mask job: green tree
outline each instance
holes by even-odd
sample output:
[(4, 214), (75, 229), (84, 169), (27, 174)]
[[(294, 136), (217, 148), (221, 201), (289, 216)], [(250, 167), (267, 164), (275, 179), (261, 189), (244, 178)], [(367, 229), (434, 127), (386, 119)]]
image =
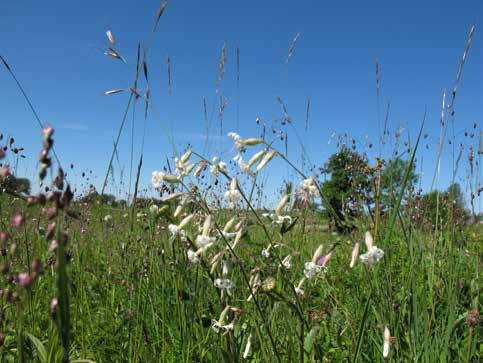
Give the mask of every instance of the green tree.
[(9, 175), (9, 176), (5, 178), (0, 181), (1, 186), (0, 189), (0, 193), (3, 189), (6, 192), (13, 193), (26, 194), (26, 195), (30, 194), (31, 188), (31, 184), (29, 179), (25, 178), (18, 178), (13, 175)]
[[(381, 171), (380, 188), (380, 198), (381, 210), (384, 211), (390, 210), (392, 205), (395, 203), (403, 186), (405, 177), (408, 169), (409, 169), (409, 161), (399, 158), (393, 158), (386, 163)], [(418, 180), (418, 177), (415, 171), (414, 165), (409, 172), (408, 181), (404, 193), (406, 195), (413, 189)]]
[(358, 216), (361, 212), (365, 204), (371, 203), (371, 192), (368, 163), (367, 158), (352, 150), (345, 146), (342, 146), (339, 151), (331, 156), (328, 162), (321, 170), (324, 173), (330, 175), (330, 179), (322, 182), (323, 206), (329, 219), (334, 222), (338, 230), (345, 230), (350, 228), (350, 220)]
[(464, 196), (458, 183), (452, 183), (445, 192), (434, 191), (423, 195), (421, 203), (421, 208), (424, 219), (425, 222), (429, 222), (431, 227), (435, 226), (437, 221), (439, 226), (444, 226), (452, 224), (460, 225), (466, 222), (469, 216), (468, 212), (465, 208)]

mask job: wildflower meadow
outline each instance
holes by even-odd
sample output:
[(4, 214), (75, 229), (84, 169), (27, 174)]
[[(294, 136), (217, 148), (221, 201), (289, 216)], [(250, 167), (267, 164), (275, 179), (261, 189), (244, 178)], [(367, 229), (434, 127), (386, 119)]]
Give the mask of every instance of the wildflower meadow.
[[(76, 161), (58, 151), (59, 130), (43, 119), (28, 85), (36, 81), (19, 78), (7, 55), (1, 54), (0, 70), (11, 81), (0, 85), (14, 89), (30, 116), (35, 142), (23, 145), (27, 137), (11, 134), (12, 121), (0, 121), (0, 362), (478, 362), (482, 355), (480, 274), (482, 237), (481, 206), (481, 172), (482, 132), (478, 120), (456, 135), (458, 91), (473, 74), (465, 73), (465, 64), (472, 55), (474, 38), (481, 36), (470, 24), (455, 67), (447, 72), (456, 75), (454, 86), (441, 93), (440, 119), (426, 119), (423, 112), (411, 131), (383, 126), (389, 116), (381, 105), (381, 132), (363, 141), (343, 130), (330, 136), (336, 150), (323, 162), (312, 162), (304, 147), (310, 135), (310, 101), (306, 105), (306, 120), (291, 118), (285, 99), (276, 98), (282, 116), (274, 121), (258, 117), (240, 130), (223, 117), (226, 107), (221, 84), (239, 68), (239, 49), (222, 44), (221, 53), (213, 55), (217, 61), (216, 94), (205, 146), (189, 142), (181, 146), (172, 141), (173, 154), (159, 156), (156, 168), (146, 168), (145, 136), (139, 153), (130, 119), (133, 109), (142, 114), (136, 132), (146, 134), (144, 123), (159, 112), (152, 78), (151, 48), (164, 39), (158, 37), (171, 4), (164, 0), (153, 10), (146, 41), (132, 54), (124, 54), (119, 47), (124, 31), (99, 30), (103, 49), (96, 56), (112, 63), (130, 66), (129, 86), (104, 90), (100, 100), (117, 98), (121, 116), (107, 154), (75, 149), (103, 162), (106, 168), (91, 173), (77, 170)], [(297, 34), (288, 45), (285, 63), (294, 62), (302, 34)], [(453, 163), (447, 189), (439, 187), (441, 163)], [(168, 57), (163, 65), (169, 93), (176, 84), (172, 75), (173, 59)], [(434, 148), (426, 151), (428, 123), (437, 123), (439, 135), (433, 135)], [(33, 157), (34, 178), (21, 173), (27, 156)], [(431, 188), (420, 187), (422, 172), (434, 177)], [(118, 154), (130, 155), (123, 175)], [(378, 61), (374, 73), (377, 91), (381, 88)], [(202, 114), (210, 114), (210, 106), (203, 97)], [(422, 158), (430, 153), (434, 162), (423, 164)], [(445, 149), (453, 149), (452, 159), (445, 158)], [(221, 141), (226, 148), (206, 147)], [(281, 178), (273, 177), (281, 169), (287, 172)]]

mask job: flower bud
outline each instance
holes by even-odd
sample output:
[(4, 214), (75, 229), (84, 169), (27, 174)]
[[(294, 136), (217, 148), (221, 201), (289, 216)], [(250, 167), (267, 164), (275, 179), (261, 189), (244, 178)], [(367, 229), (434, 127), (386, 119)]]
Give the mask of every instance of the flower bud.
[(12, 224), (14, 227), (18, 227), (22, 226), (25, 221), (25, 217), (23, 215), (19, 214), (17, 215), (15, 215), (13, 219)]
[(184, 193), (183, 192), (179, 192), (177, 193), (173, 193), (162, 199), (163, 202), (168, 202), (176, 199), (184, 195)]
[(193, 151), (189, 150), (188, 151), (184, 153), (181, 157), (181, 163), (183, 163), (183, 164), (187, 162), (191, 156)]
[(265, 156), (256, 168), (256, 172), (258, 172), (262, 170), (266, 165), (277, 153), (277, 151), (276, 150), (272, 150), (267, 154)]
[(164, 174), (162, 177), (163, 180), (169, 183), (175, 184), (173, 183), (179, 183), (181, 181), (180, 178), (174, 175), (170, 174)]
[(191, 215), (186, 216), (180, 223), (178, 227), (179, 229), (183, 229), (193, 218), (194, 216), (193, 214), (189, 214)]
[(207, 215), (204, 222), (202, 235), (204, 236), (208, 236), (209, 235), (209, 231), (211, 226), (211, 222), (212, 218), (211, 215)]
[(315, 252), (313, 256), (312, 261), (314, 263), (322, 256), (323, 250), (323, 244), (320, 244), (316, 251)]
[(247, 138), (249, 139), (242, 140), (239, 142), (243, 145), (250, 146), (254, 146), (259, 144), (263, 142), (263, 140), (258, 138)]
[(233, 178), (232, 179), (230, 185), (230, 191), (234, 191), (237, 190), (237, 178), (235, 177)]
[(248, 168), (249, 168), (259, 161), (263, 156), (266, 152), (265, 148), (264, 150), (262, 150), (253, 155), (249, 160), (247, 164)]
[(277, 215), (280, 215), (283, 210), (288, 203), (289, 201), (289, 195), (284, 195), (284, 196), (280, 201), (275, 211), (276, 216)]

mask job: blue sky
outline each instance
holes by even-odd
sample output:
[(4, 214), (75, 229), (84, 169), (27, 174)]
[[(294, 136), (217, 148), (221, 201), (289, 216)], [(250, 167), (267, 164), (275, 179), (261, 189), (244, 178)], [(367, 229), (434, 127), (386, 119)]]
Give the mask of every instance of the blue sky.
[[(148, 58), (152, 99), (158, 115), (151, 113), (147, 120), (142, 181), (147, 186), (152, 169), (160, 169), (172, 152), (172, 147), (160, 124), (174, 138), (177, 151), (190, 142), (196, 150), (203, 150), (205, 125), (201, 98), (206, 97), (209, 113), (214, 102), (221, 46), (227, 42), (226, 72), (218, 92), (229, 99), (224, 114), (223, 134), (238, 127), (242, 136), (254, 136), (258, 133), (255, 118), (270, 122), (281, 114), (277, 96), (282, 98), (313, 163), (323, 163), (335, 149), (335, 143), (327, 144), (331, 134), (347, 132), (363, 143), (368, 139), (377, 145), (378, 130), (375, 82), (375, 59), (379, 59), (381, 86), (381, 115), (385, 112), (387, 101), (391, 101), (389, 124), (392, 133), (401, 126), (414, 139), (424, 112), (427, 107), (426, 131), (430, 136), (422, 143), (423, 187), (429, 188), (436, 160), (440, 108), (443, 88), (452, 89), (471, 25), (476, 24), (477, 28), (457, 95), (455, 129), (461, 142), (477, 144), (475, 139), (464, 138), (462, 132), (481, 122), (483, 86), (483, 39), (478, 28), (483, 8), (482, 1), (339, 1), (269, 1), (170, 1), (159, 24)], [(75, 162), (74, 182), (80, 183), (80, 172), (92, 169), (93, 183), (99, 186), (106, 168), (128, 94), (102, 96), (105, 90), (130, 87), (134, 75), (137, 41), (146, 44), (160, 1), (52, 1), (42, 2), (5, 0), (0, 3), (0, 52), (7, 60), (26, 89), (44, 122), (56, 128), (56, 147), (64, 164)], [(13, 136), (26, 147), (27, 159), (19, 164), (19, 173), (33, 175), (40, 142), (39, 129), (11, 77), (0, 68), (0, 131)], [(212, 129), (209, 154), (218, 154), (227, 159), (232, 156), (229, 138), (219, 138), (220, 130)], [(108, 44), (104, 32), (112, 29), (117, 42), (116, 48), (127, 60), (127, 65), (103, 55), (100, 50)], [(129, 167), (131, 116), (120, 142), (120, 165), (127, 175)], [(138, 161), (144, 122), (144, 106), (139, 102), (135, 119), (135, 157)], [(451, 148), (446, 144), (441, 173), (442, 187), (448, 184), (452, 169)], [(272, 185), (290, 174), (285, 166), (276, 162), (270, 176)], [(299, 162), (300, 149), (291, 131), (289, 155)], [(172, 90), (170, 97), (167, 92), (166, 56), (171, 58)], [(301, 34), (289, 64), (284, 64), (292, 40), (297, 33)], [(240, 50), (240, 82), (237, 90), (235, 54), (236, 45)], [(304, 132), (307, 97), (311, 99), (309, 131)], [(461, 179), (466, 175), (466, 164), (461, 170)], [(213, 122), (217, 123), (218, 99)]]

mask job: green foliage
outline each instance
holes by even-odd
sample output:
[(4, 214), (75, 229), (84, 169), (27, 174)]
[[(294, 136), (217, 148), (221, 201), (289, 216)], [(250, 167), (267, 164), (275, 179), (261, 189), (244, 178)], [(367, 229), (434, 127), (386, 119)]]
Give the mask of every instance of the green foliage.
[(423, 195), (420, 202), (420, 208), (422, 215), (421, 221), (430, 224), (430, 227), (434, 227), (438, 222), (439, 226), (449, 223), (455, 223), (455, 225), (465, 224), (469, 217), (469, 213), (465, 208), (464, 196), (458, 183), (455, 183), (450, 185), (446, 191), (442, 192), (438, 191), (434, 191)]
[[(236, 261), (226, 255), (232, 266), (228, 275), (236, 287), (231, 297), (220, 300), (207, 271), (200, 265), (191, 265), (186, 256), (186, 247), (180, 239), (169, 240), (168, 232), (163, 230), (169, 221), (141, 210), (145, 216), (137, 220), (132, 232), (124, 216), (130, 209), (89, 202), (82, 209), (82, 219), (69, 221), (65, 230), (72, 240), (66, 245), (72, 258), (66, 269), (68, 276), (70, 313), (71, 336), (68, 342), (57, 333), (58, 316), (51, 316), (49, 304), (58, 283), (53, 266), (48, 267), (31, 289), (31, 303), (23, 305), (24, 318), (20, 323), (17, 309), (5, 309), (5, 327), (15, 322), (23, 325), (25, 361), (62, 362), (63, 344), (70, 343), (70, 360), (103, 362), (108, 361), (150, 362), (155, 361), (240, 361), (250, 331), (255, 331), (249, 359), (255, 362), (274, 361), (275, 354), (268, 338), (268, 328), (274, 337), (275, 347), (283, 362), (300, 361), (300, 347), (307, 362), (356, 360), (360, 362), (382, 362), (382, 329), (386, 324), (397, 341), (391, 348), (390, 357), (393, 361), (450, 361), (477, 359), (478, 330), (468, 331), (465, 320), (467, 312), (477, 303), (479, 292), (476, 274), (478, 241), (471, 231), (458, 232), (457, 238), (467, 241), (465, 249), (451, 248), (453, 235), (446, 232), (437, 240), (429, 233), (412, 227), (408, 234), (396, 228), (387, 245), (381, 246), (387, 255), (373, 270), (357, 264), (355, 268), (347, 269), (352, 247), (343, 236), (323, 278), (304, 283), (305, 295), (296, 300), (292, 289), (302, 276), (304, 262), (310, 261), (319, 242), (333, 239), (322, 230), (304, 227), (309, 221), (318, 220), (317, 214), (299, 215), (299, 221), (279, 235), (280, 247), (271, 251), (282, 256), (292, 253), (292, 267), (283, 279), (277, 259), (260, 257), (261, 242), (265, 237), (262, 228), (255, 223), (249, 224), (237, 253), (246, 271), (260, 271), (262, 281), (274, 277), (276, 284), (273, 290), (260, 289), (256, 295), (259, 306), (268, 323), (262, 324), (254, 301), (247, 302), (248, 290)], [(32, 254), (44, 260), (49, 257), (48, 242), (29, 216), (38, 216), (38, 209), (28, 209), (26, 229)], [(244, 312), (236, 323), (234, 331), (224, 335), (215, 333), (211, 328), (212, 320), (218, 319), (226, 303), (235, 306)], [(6, 335), (5, 345), (0, 352), (0, 361), (15, 361), (17, 346), (16, 330), (3, 330)], [(0, 220), (11, 220), (12, 212), (23, 206), (21, 199), (14, 202), (3, 196), (0, 213)], [(231, 215), (228, 210), (222, 210), (213, 216), (222, 226)], [(187, 229), (189, 239), (194, 239), (199, 231), (193, 226)], [(299, 308), (306, 323), (301, 339)], [(12, 238), (21, 239), (25, 233), (11, 230)], [(19, 254), (19, 263), (26, 267), (24, 254)], [(112, 221), (104, 222), (103, 216), (112, 214)], [(214, 272), (215, 277), (221, 276), (221, 267)], [(273, 233), (279, 233), (279, 226), (273, 226)], [(27, 294), (20, 297), (28, 303)]]
[(13, 175), (9, 175), (7, 178), (0, 180), (0, 194), (4, 190), (8, 193), (14, 193), (23, 194), (27, 195), (30, 194), (31, 186), (29, 179), (25, 178), (18, 178)]
[(98, 193), (95, 189), (92, 189), (78, 200), (79, 202), (84, 203), (92, 203), (105, 204), (113, 206), (116, 206), (118, 202), (117, 201), (115, 196), (110, 194), (104, 194), (102, 195)]
[[(393, 158), (386, 163), (382, 169), (380, 181), (380, 196), (381, 210), (386, 211), (391, 208), (403, 186), (404, 179), (407, 171), (409, 168), (409, 161), (399, 158)], [(407, 196), (413, 189), (418, 180), (418, 177), (415, 171), (414, 165), (409, 171), (407, 183), (407, 187), (405, 188), (403, 196)]]
[(331, 156), (328, 162), (321, 170), (324, 173), (330, 175), (330, 179), (322, 182), (323, 205), (329, 218), (333, 221), (339, 230), (343, 230), (347, 228), (347, 223), (352, 219), (360, 215), (362, 210), (361, 205), (370, 202), (370, 181), (367, 172), (368, 162), (365, 157), (343, 145), (339, 151)]

